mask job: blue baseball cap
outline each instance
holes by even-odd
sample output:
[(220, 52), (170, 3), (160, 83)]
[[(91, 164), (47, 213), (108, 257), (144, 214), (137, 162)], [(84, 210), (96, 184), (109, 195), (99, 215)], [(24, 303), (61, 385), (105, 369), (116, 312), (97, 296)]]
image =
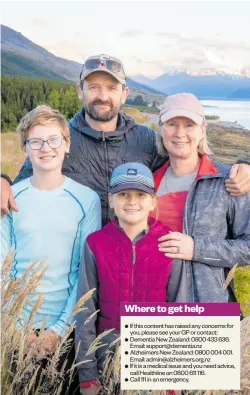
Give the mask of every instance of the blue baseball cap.
[(131, 163), (126, 163), (119, 166), (115, 168), (111, 176), (110, 185), (110, 193), (113, 194), (121, 191), (130, 189), (139, 190), (143, 191), (150, 194), (155, 194), (154, 178), (152, 173), (150, 169), (146, 166), (140, 163), (130, 162)]

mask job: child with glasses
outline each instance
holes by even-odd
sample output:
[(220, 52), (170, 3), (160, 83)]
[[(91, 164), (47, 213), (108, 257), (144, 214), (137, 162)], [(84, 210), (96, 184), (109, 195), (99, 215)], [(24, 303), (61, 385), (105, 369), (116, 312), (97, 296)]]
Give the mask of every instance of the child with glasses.
[[(5, 258), (11, 247), (14, 251), (12, 277), (18, 279), (24, 274), (31, 262), (45, 260), (48, 268), (42, 281), (37, 289), (33, 299), (35, 303), (39, 295), (43, 293), (44, 299), (34, 318), (34, 332), (28, 336), (27, 343), (31, 345), (41, 344), (39, 340), (42, 336), (42, 352), (46, 355), (51, 354), (55, 351), (60, 338), (64, 336), (72, 323), (71, 314), (76, 302), (78, 272), (86, 237), (101, 227), (101, 210), (99, 197), (93, 190), (76, 182), (62, 174), (62, 166), (65, 155), (69, 155), (70, 139), (68, 124), (63, 115), (47, 106), (41, 105), (23, 117), (17, 129), (20, 137), (21, 147), (30, 160), (33, 168), (33, 176), (12, 186), (13, 195), (18, 203), (18, 212), (13, 211), (2, 219), (1, 233), (2, 237), (2, 259)], [(23, 325), (28, 318), (33, 306), (26, 306), (23, 316), (19, 319), (19, 325)], [(72, 364), (74, 357), (73, 352), (69, 352), (68, 359), (68, 365)], [(46, 321), (46, 330), (37, 335)], [(66, 382), (62, 394), (71, 393), (66, 391)]]

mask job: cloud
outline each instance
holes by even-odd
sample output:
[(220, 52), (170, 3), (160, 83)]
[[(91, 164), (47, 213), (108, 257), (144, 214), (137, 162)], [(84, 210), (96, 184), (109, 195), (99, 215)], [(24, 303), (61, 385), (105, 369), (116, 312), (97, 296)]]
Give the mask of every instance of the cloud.
[(127, 30), (122, 33), (121, 33), (120, 37), (125, 38), (134, 38), (139, 36), (143, 34), (143, 32), (138, 30), (136, 30), (130, 29), (132, 30)]
[(84, 59), (88, 57), (85, 52), (85, 48), (81, 44), (77, 44), (73, 42), (64, 40), (64, 41), (54, 43), (50, 45), (46, 45), (46, 49), (51, 52), (55, 55), (61, 57), (72, 60), (73, 59), (78, 62), (82, 63)]
[(173, 39), (177, 40), (178, 45), (183, 47), (188, 46), (188, 47), (193, 46), (198, 46), (205, 49), (213, 48), (219, 50), (244, 50), (242, 51), (250, 50), (250, 44), (245, 42), (229, 42), (224, 40), (220, 38), (220, 35), (216, 34), (217, 38), (211, 38), (211, 39), (203, 37), (186, 37), (182, 35), (177, 33), (162, 32), (158, 32), (154, 34), (159, 37), (165, 38), (167, 41), (172, 42), (171, 40)]
[(160, 37), (180, 39), (182, 37), (177, 33), (161, 32), (156, 32), (155, 35)]
[(51, 20), (49, 19), (38, 17), (33, 17), (35, 18), (31, 18), (31, 23), (38, 27), (38, 26), (42, 27), (43, 26), (47, 26), (51, 24)]

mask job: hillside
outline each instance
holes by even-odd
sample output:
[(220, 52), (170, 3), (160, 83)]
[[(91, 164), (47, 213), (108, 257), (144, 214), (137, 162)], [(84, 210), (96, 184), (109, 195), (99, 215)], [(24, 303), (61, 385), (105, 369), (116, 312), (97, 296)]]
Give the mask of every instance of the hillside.
[[(37, 71), (37, 67), (38, 63), (45, 71), (41, 77), (46, 77), (50, 78), (51, 73), (54, 73), (59, 76), (61, 80), (77, 81), (82, 67), (80, 63), (58, 57), (36, 44), (18, 32), (6, 26), (1, 25), (1, 50), (3, 54), (2, 61), (5, 61), (7, 54), (16, 55), (10, 59), (8, 59), (9, 75), (26, 75), (30, 72), (29, 76), (33, 76)], [(19, 66), (19, 62), (25, 67), (20, 70), (15, 69), (15, 65)], [(25, 68), (28, 62), (31, 63), (29, 68)], [(26, 59), (26, 65), (23, 65), (23, 58)], [(34, 66), (35, 70), (32, 70)], [(22, 74), (18, 73), (22, 71)]]
[(57, 80), (67, 80), (64, 77), (47, 68), (40, 66), (40, 62), (26, 57), (14, 54), (15, 53), (1, 52), (1, 67), (2, 75), (15, 76), (21, 76), (37, 78), (47, 78)]

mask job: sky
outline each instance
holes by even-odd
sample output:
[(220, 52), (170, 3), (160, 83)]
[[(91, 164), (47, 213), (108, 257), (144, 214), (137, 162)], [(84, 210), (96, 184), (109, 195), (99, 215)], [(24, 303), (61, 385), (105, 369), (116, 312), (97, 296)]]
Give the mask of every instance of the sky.
[(28, 2), (20, 1), (16, 2), (15, 1), (1, 2), (1, 23), (15, 29), (34, 42), (56, 55), (83, 63), (88, 56), (104, 53), (120, 58), (124, 65), (127, 74), (131, 76), (141, 74), (152, 78), (173, 70), (187, 69), (191, 72), (213, 68), (217, 70), (235, 73), (250, 72), (250, 2), (230, 1), (215, 2), (211, 1), (159, 2), (155, 1), (121, 2), (93, 1), (60, 2), (56, 1)]

